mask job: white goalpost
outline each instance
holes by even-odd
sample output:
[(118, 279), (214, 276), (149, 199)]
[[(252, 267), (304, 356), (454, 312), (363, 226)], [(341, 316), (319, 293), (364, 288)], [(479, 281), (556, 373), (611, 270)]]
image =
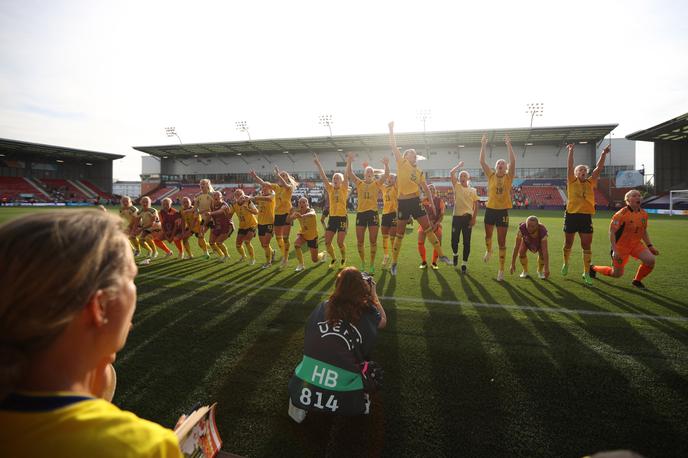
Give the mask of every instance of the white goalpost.
[[(669, 215), (673, 217), (674, 211), (674, 206), (681, 203), (688, 203), (688, 190), (671, 190), (670, 193), (670, 202)], [(677, 214), (684, 214), (684, 211), (677, 211)]]

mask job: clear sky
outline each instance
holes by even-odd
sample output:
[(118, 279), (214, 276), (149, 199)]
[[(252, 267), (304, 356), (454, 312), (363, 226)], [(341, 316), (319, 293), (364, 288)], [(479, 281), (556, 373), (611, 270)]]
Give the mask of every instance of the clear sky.
[[(333, 114), (333, 134), (383, 133), (389, 120), (396, 120), (398, 132), (423, 130), (418, 111), (431, 109), (427, 130), (442, 130), (528, 126), (527, 103), (544, 102), (544, 117), (535, 119), (536, 126), (619, 122), (615, 139), (688, 112), (688, 2), (677, 0), (479, 1), (258, 1), (71, 1), (1, 0), (0, 5), (0, 137), (127, 155), (115, 163), (115, 179), (138, 179), (141, 155), (130, 147), (177, 142), (165, 136), (164, 127), (174, 125), (184, 143), (247, 139), (234, 122), (247, 120), (252, 138), (289, 137), (327, 135), (327, 129), (317, 123), (320, 114)], [(638, 163), (645, 162), (651, 172), (650, 144), (640, 143)]]

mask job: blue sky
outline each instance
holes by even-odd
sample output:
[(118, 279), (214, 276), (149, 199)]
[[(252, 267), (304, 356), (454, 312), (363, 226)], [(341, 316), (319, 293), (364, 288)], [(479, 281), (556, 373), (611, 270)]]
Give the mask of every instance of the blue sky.
[[(613, 135), (617, 138), (688, 112), (688, 5), (679, 1), (578, 1), (565, 4), (557, 1), (403, 2), (313, 2), (51, 1), (4, 0), (0, 5), (0, 137), (60, 145), (127, 155), (115, 164), (115, 178), (136, 179), (140, 170), (140, 156), (131, 146), (171, 143), (163, 128), (173, 124), (185, 143), (245, 139), (245, 134), (235, 129), (235, 121), (247, 120), (253, 138), (324, 135), (328, 132), (317, 123), (319, 114), (332, 113), (334, 134), (384, 132), (388, 121), (394, 119), (400, 131), (422, 130), (417, 111), (430, 108), (429, 130), (527, 126), (526, 103), (545, 102), (545, 114), (535, 125), (620, 123)], [(649, 163), (649, 144), (640, 144), (641, 162)]]

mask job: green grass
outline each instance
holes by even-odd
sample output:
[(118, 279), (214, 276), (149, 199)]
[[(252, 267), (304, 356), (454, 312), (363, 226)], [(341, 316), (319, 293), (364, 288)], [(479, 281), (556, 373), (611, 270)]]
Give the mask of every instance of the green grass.
[[(688, 456), (688, 250), (686, 243), (688, 219), (650, 215), (649, 232), (660, 253), (654, 272), (646, 279), (647, 293), (629, 286), (638, 263), (631, 259), (624, 279), (599, 279), (591, 289), (581, 284), (581, 252), (577, 238), (568, 278), (560, 276), (563, 215), (559, 212), (534, 211), (550, 231), (552, 279), (546, 281), (508, 276), (504, 283), (495, 282), (497, 258), (486, 265), (481, 260), (484, 251), (482, 217), (474, 231), (468, 276), (443, 265), (439, 271), (419, 270), (415, 231), (406, 235), (397, 278), (377, 268), (378, 289), (390, 323), (382, 333), (373, 357), (385, 367), (385, 389), (374, 398), (372, 415), (358, 419), (311, 414), (301, 426), (287, 418), (287, 382), (301, 355), (304, 323), (309, 313), (333, 286), (334, 273), (322, 265), (294, 274), (295, 260), (283, 271), (198, 259), (183, 262), (164, 258), (140, 269), (138, 306), (128, 343), (115, 362), (120, 380), (114, 403), (143, 417), (168, 425), (198, 401), (218, 401), (218, 421), (226, 450), (249, 456), (383, 455), (388, 456), (580, 456), (600, 450), (629, 448), (648, 456)], [(607, 228), (611, 213), (596, 215), (593, 261), (608, 264)], [(512, 211), (507, 247), (511, 256), (516, 222), (525, 219), (526, 212)], [(346, 237), (350, 264), (359, 265), (353, 231)], [(1, 208), (0, 221), (27, 211)], [(450, 217), (444, 223), (444, 245), (449, 253)], [(260, 264), (263, 254), (256, 239), (254, 244)], [(484, 304), (516, 305), (521, 307), (493, 307)], [(377, 263), (383, 258), (380, 239)]]

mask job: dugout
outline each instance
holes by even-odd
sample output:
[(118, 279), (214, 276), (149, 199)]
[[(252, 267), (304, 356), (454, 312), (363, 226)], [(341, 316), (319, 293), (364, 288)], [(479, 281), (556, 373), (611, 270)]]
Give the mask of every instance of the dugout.
[[(17, 177), (30, 179), (34, 178), (39, 180), (48, 179), (68, 180), (90, 197), (93, 194), (100, 195), (100, 191), (108, 194), (112, 194), (113, 161), (125, 157), (120, 155), (76, 149), (67, 147), (34, 143), (9, 139), (0, 139), (0, 177)], [(91, 189), (90, 184), (96, 185), (98, 189)]]
[(688, 189), (688, 113), (680, 116), (644, 130), (638, 131), (630, 134), (625, 137), (630, 140), (654, 142), (654, 182), (657, 193), (662, 193), (674, 189)]

